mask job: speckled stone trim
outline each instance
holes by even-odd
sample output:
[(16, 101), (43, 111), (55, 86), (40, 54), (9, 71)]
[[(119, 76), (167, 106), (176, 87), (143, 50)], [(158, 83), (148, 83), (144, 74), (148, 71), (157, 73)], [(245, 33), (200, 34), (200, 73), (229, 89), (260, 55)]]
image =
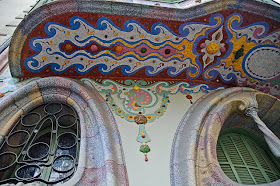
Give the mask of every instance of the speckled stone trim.
[(72, 106), (78, 114), (80, 120), (81, 132), (81, 137), (79, 161), (77, 170), (72, 178), (63, 185), (128, 185), (128, 179), (121, 142), (120, 135), (113, 115), (104, 99), (98, 93), (81, 82), (76, 81), (60, 77), (49, 77), (36, 80), (22, 87), (16, 91), (6, 96), (0, 103), (0, 140), (7, 135), (20, 116), (28, 112), (37, 106), (45, 103), (56, 102), (61, 102)]
[[(171, 186), (200, 185), (242, 185), (235, 182), (228, 178), (222, 170), (219, 164), (216, 153), (216, 146), (220, 132), (225, 122), (232, 113), (237, 113), (242, 117), (246, 117), (244, 114), (245, 109), (249, 107), (258, 107), (259, 101), (257, 97), (261, 97), (265, 96), (272, 100), (280, 102), (280, 100), (274, 97), (249, 88), (234, 87), (223, 90), (221, 90), (211, 94), (207, 94), (202, 97), (190, 108), (181, 121), (174, 138), (171, 155), (170, 168)], [(269, 186), (276, 185), (280, 185), (280, 180), (264, 185)], [(248, 118), (249, 121), (252, 118)], [(253, 125), (257, 125), (254, 122)], [(252, 128), (251, 126), (248, 130)]]

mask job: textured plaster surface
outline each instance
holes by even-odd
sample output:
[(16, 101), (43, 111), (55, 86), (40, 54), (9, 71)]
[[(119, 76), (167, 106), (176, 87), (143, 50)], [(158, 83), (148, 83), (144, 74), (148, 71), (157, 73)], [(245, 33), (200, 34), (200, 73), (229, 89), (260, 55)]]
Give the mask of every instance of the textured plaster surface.
[[(92, 184), (97, 185), (128, 185), (128, 182), (120, 138), (116, 124), (111, 112), (109, 110), (107, 105), (102, 97), (101, 97), (93, 90), (84, 86), (81, 82), (76, 82), (72, 80), (60, 77), (52, 77), (48, 78), (36, 80), (9, 95), (10, 99), (8, 97), (0, 102), (1, 122), (1, 135), (6, 136), (13, 125), (18, 118), (38, 105), (51, 102), (60, 102), (70, 104), (78, 113), (81, 123), (81, 143), (78, 168), (74, 176), (64, 185), (81, 185), (88, 185)], [(5, 118), (9, 118), (7, 123)]]
[[(223, 172), (218, 162), (216, 152), (216, 145), (221, 129), (241, 127), (246, 129), (256, 134), (262, 139), (263, 134), (256, 130), (257, 128), (257, 124), (251, 121), (252, 119), (244, 115), (245, 109), (249, 107), (257, 107), (263, 113), (270, 116), (275, 121), (270, 128), (275, 134), (279, 134), (279, 128), (271, 127), (275, 124), (279, 126), (279, 121), (278, 116), (273, 114), (273, 108), (263, 108), (262, 100), (258, 100), (261, 96), (264, 101), (268, 100), (271, 102), (279, 102), (279, 99), (267, 95), (248, 88), (230, 88), (225, 90), (221, 90), (199, 99), (188, 111), (181, 122), (176, 133), (172, 149), (170, 168), (171, 168), (171, 184), (174, 185), (215, 185), (219, 184), (228, 185), (240, 185), (230, 180)], [(233, 115), (236, 119), (238, 117), (243, 120), (238, 122), (232, 119)], [(266, 185), (275, 185), (279, 184), (280, 180), (277, 181)], [(193, 160), (194, 164), (185, 165), (189, 160)], [(186, 174), (190, 175), (191, 179), (185, 180)], [(234, 127), (228, 123), (235, 123)], [(192, 129), (195, 129), (195, 133)]]

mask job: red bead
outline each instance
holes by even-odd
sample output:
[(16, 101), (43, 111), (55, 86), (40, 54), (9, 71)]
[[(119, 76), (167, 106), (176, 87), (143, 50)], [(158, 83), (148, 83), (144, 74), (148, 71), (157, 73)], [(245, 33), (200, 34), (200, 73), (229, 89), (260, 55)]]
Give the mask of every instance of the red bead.
[(192, 96), (190, 95), (185, 96), (188, 98), (186, 99), (192, 99)]
[(148, 159), (146, 155), (145, 157), (145, 161), (148, 161)]
[(146, 135), (142, 134), (142, 138), (145, 138), (145, 136)]
[(0, 93), (0, 97), (3, 97), (4, 95), (4, 93)]
[(123, 49), (121, 46), (116, 46), (115, 50), (117, 53), (121, 53)]

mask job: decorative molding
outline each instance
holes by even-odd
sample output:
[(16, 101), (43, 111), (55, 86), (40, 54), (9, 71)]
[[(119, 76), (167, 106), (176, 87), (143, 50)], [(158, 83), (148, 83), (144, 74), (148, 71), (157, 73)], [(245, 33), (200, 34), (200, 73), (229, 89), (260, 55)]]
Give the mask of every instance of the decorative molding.
[(126, 113), (137, 114), (140, 112), (145, 113), (145, 108), (150, 108), (154, 106), (158, 103), (159, 97), (162, 97), (176, 94), (180, 92), (181, 93), (187, 95), (200, 92), (201, 91), (205, 93), (213, 92), (219, 89), (223, 89), (226, 87), (211, 87), (206, 84), (196, 84), (185, 82), (177, 82), (172, 81), (168, 82), (163, 81), (159, 82), (153, 82), (141, 80), (134, 80), (117, 81), (106, 79), (107, 80), (97, 79), (95, 80), (87, 78), (82, 78), (81, 81), (87, 84), (96, 90), (97, 92), (106, 94), (112, 98), (113, 99), (112, 95), (117, 95), (117, 98), (122, 100), (122, 106)]
[(13, 92), (20, 88), (21, 87), (33, 81), (40, 79), (40, 77), (36, 77), (34, 78), (28, 78), (30, 79), (22, 78), (6, 78), (0, 79), (0, 93), (7, 94), (5, 93)]
[[(150, 150), (150, 147), (146, 144), (151, 141), (151, 140), (146, 131), (145, 126), (146, 122), (150, 123), (162, 116), (167, 109), (169, 101), (169, 96), (173, 95), (180, 92), (181, 93), (186, 94), (187, 99), (189, 99), (192, 105), (192, 96), (189, 94), (197, 93), (201, 91), (205, 92), (213, 92), (218, 89), (224, 89), (224, 87), (219, 87), (211, 89), (208, 85), (204, 84), (196, 85), (192, 86), (186, 82), (181, 82), (177, 83), (173, 82), (149, 82), (141, 80), (137, 81), (129, 80), (117, 82), (112, 80), (94, 80), (87, 78), (82, 78), (81, 81), (93, 88), (98, 92), (106, 95), (106, 99), (112, 110), (116, 115), (130, 122), (136, 122), (139, 126), (139, 132), (137, 137), (137, 141), (141, 143), (140, 152), (144, 153), (145, 157), (145, 161), (148, 161), (147, 154)], [(155, 107), (155, 111), (151, 113), (147, 113), (145, 109)], [(145, 118), (146, 121), (138, 123), (137, 121), (137, 117)], [(118, 105), (114, 99), (119, 99), (123, 103), (122, 106)], [(160, 106), (158, 108), (159, 97), (162, 97)], [(112, 97), (115, 95), (115, 98)]]
[[(279, 73), (276, 68), (280, 55), (279, 7), (251, 0), (225, 0), (209, 1), (187, 9), (174, 9), (121, 2), (72, 0), (62, 2), (58, 1), (46, 4), (27, 15), (14, 34), (9, 55), (10, 66), (13, 76), (26, 77), (61, 75), (68, 77), (83, 77), (109, 79), (142, 79), (156, 81), (190, 81), (210, 84), (218, 86), (249, 86), (279, 97)], [(177, 7), (187, 5), (188, 1), (177, 4)]]
[[(255, 107), (259, 104), (263, 114), (275, 113), (270, 106), (268, 109), (262, 102), (268, 103), (279, 104), (279, 100), (276, 98), (249, 88), (235, 87), (213, 93), (213, 94), (203, 96), (190, 108), (182, 120), (176, 132), (172, 148), (170, 167), (171, 171), (171, 185), (236, 185), (238, 184), (228, 178), (222, 170), (219, 164), (216, 153), (216, 145), (221, 129), (230, 118), (232, 113), (236, 117), (238, 116), (244, 119), (244, 111), (249, 107)], [(237, 125), (248, 130), (253, 130), (255, 123), (251, 123), (247, 118)], [(280, 185), (280, 180), (266, 185)], [(274, 131), (279, 133), (279, 127), (275, 126)], [(272, 120), (279, 119), (279, 116), (273, 116)], [(257, 101), (260, 99), (263, 101), (259, 103)]]
[(262, 132), (267, 143), (275, 157), (280, 158), (280, 140), (265, 124), (259, 117), (258, 114), (258, 109), (255, 107), (248, 107), (245, 111), (245, 115), (250, 117), (257, 123), (258, 127)]
[(81, 131), (81, 137), (78, 169), (71, 179), (66, 182), (65, 185), (110, 185), (113, 183), (118, 183), (121, 185), (128, 185), (128, 180), (126, 168), (123, 155), (121, 141), (115, 120), (111, 111), (103, 98), (98, 93), (81, 82), (74, 81), (70, 79), (59, 77), (51, 77), (35, 80), (6, 96), (0, 102), (0, 135), (3, 137), (7, 135), (10, 130), (14, 125), (20, 116), (36, 107), (45, 103), (60, 102), (71, 105), (79, 115)]

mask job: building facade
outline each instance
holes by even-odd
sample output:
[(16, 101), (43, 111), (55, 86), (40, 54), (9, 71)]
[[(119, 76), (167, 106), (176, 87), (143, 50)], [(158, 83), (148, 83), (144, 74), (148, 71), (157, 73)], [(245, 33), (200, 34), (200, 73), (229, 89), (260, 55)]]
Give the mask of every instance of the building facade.
[(280, 5), (273, 1), (265, 2), (249, 0), (187, 1), (177, 2), (153, 2), (149, 1), (129, 2), (73, 0), (51, 2), (39, 7), (28, 14), (18, 26), (13, 35), (9, 49), (9, 69), (13, 78), (3, 78), (0, 87), (0, 133), (1, 137), (0, 168), (1, 184), (24, 184), (107, 185), (247, 185), (280, 185), (280, 128), (279, 103), (280, 91), (279, 87), (280, 69)]

